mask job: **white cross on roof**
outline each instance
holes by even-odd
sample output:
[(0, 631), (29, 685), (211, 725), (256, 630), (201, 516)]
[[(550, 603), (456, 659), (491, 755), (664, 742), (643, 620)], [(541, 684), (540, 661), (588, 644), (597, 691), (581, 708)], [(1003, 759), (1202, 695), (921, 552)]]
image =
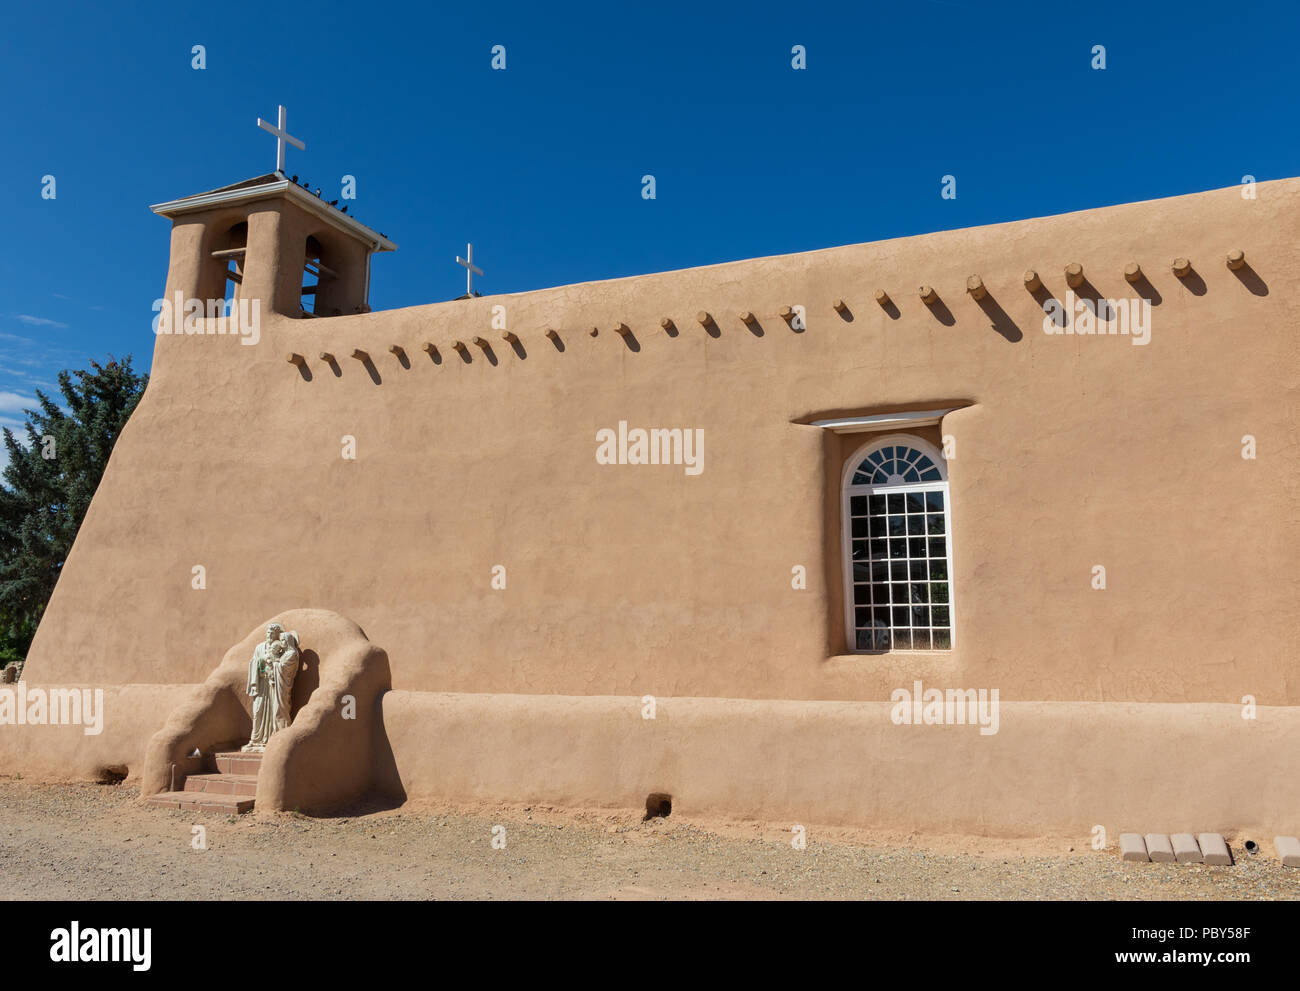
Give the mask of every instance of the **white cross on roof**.
[(277, 159), (276, 172), (282, 174), (285, 170), (285, 146), (286, 142), (301, 150), (305, 150), (305, 143), (287, 133), (287, 109), (281, 104), (278, 108), (278, 126), (270, 124), (259, 117), (257, 121), (258, 126), (277, 137)]
[(473, 264), (472, 242), (467, 245), (467, 258), (463, 259), (459, 256), (456, 257), (456, 263), (466, 268), (467, 272), (467, 295), (473, 296), (472, 285), (472, 275), (477, 274), (481, 276), (484, 274), (482, 270)]

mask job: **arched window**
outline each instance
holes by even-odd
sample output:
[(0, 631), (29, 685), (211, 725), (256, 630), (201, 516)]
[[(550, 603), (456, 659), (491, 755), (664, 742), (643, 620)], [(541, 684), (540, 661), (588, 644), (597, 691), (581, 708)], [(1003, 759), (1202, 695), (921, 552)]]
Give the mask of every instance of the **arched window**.
[(877, 439), (858, 450), (847, 463), (843, 482), (843, 520), (848, 647), (855, 652), (881, 652), (893, 650), (946, 650), (952, 647), (951, 554), (949, 493), (945, 462), (939, 452), (921, 438), (902, 434)]

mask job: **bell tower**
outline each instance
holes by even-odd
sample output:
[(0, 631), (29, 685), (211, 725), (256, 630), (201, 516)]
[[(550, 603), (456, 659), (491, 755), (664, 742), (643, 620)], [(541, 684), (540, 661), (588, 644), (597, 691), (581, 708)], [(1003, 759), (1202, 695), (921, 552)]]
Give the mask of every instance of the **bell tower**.
[(179, 291), (186, 299), (211, 300), (260, 299), (263, 309), (294, 318), (328, 317), (368, 312), (369, 261), (373, 253), (396, 250), (395, 244), (296, 182), (278, 172), (153, 206), (152, 211), (173, 221), (166, 295), (169, 300)]

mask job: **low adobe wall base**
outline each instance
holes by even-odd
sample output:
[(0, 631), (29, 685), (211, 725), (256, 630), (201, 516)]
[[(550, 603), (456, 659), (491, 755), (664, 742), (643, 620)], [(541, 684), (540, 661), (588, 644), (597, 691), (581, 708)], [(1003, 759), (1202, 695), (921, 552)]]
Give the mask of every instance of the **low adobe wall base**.
[[(1300, 708), (1260, 707), (1254, 720), (1242, 719), (1240, 705), (1001, 702), (998, 733), (981, 737), (978, 726), (896, 726), (890, 720), (891, 704), (658, 698), (654, 720), (643, 719), (641, 698), (388, 692), (381, 697), (375, 771), (382, 793), (438, 801), (532, 802), (574, 807), (641, 808), (652, 791), (671, 794), (675, 813), (990, 836), (1090, 835), (1094, 825), (1104, 825), (1112, 846), (1121, 831), (1286, 835), (1300, 833)], [(123, 768), (138, 778), (149, 739), (194, 691), (194, 685), (106, 685), (104, 691), (105, 717), (101, 734), (85, 735), (83, 726), (0, 726), (0, 772), (44, 781), (93, 780)]]
[(889, 702), (862, 703), (658, 698), (655, 719), (643, 719), (641, 698), (417, 693), (393, 690), (381, 699), (383, 722), (400, 786), (408, 798), (542, 803), (578, 807), (643, 807), (649, 793), (669, 793), (676, 813), (991, 836), (1091, 835), (1094, 825), (1104, 825), (1111, 845), (1123, 830), (1274, 834), (1300, 831), (1300, 710), (1296, 708), (1259, 708), (1255, 720), (1243, 720), (1241, 706), (1225, 704), (1002, 702), (998, 733), (981, 736), (977, 725), (894, 725)]
[[(41, 689), (47, 696), (52, 690), (69, 689), (102, 691), (102, 722), (99, 727), (76, 724), (52, 725), (0, 725), (0, 774), (20, 774), (27, 778), (48, 781), (100, 780), (126, 773), (128, 782), (138, 780), (142, 773), (146, 746), (151, 736), (164, 724), (169, 713), (191, 695), (197, 686), (187, 684), (79, 685), (55, 685), (26, 682), (26, 691)], [(3, 689), (17, 689), (17, 685), (5, 685)]]

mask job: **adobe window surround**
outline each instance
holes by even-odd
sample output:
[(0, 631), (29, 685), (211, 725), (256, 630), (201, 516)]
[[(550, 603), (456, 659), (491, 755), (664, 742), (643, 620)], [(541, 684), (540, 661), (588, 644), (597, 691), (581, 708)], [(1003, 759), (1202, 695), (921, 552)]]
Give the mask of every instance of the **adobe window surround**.
[(851, 656), (886, 654), (944, 654), (954, 650), (956, 621), (953, 576), (953, 530), (947, 459), (935, 440), (943, 443), (942, 422), (945, 415), (973, 404), (802, 421), (837, 435), (836, 456), (829, 469), (842, 460), (841, 469), (826, 481), (835, 484), (841, 565), (844, 651)]

